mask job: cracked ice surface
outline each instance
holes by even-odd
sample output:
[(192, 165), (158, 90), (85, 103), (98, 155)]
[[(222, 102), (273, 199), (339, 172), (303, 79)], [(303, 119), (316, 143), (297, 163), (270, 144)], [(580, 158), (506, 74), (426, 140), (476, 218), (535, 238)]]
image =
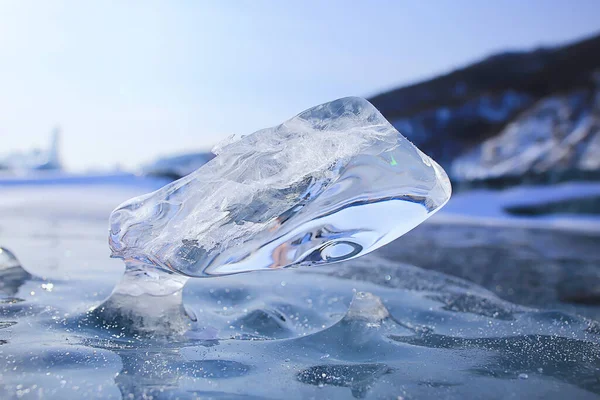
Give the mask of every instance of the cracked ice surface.
[(451, 193), (450, 181), (442, 168), (408, 141), (367, 100), (352, 97), (336, 100), (307, 110), (280, 125), (232, 140), (215, 148), (216, 157), (193, 173), (152, 193), (129, 200), (113, 211), (110, 220), (110, 245), (114, 257), (122, 258), (128, 263), (152, 265), (160, 269), (198, 277), (301, 265), (315, 265), (358, 257), (386, 244), (417, 226), (447, 202)]

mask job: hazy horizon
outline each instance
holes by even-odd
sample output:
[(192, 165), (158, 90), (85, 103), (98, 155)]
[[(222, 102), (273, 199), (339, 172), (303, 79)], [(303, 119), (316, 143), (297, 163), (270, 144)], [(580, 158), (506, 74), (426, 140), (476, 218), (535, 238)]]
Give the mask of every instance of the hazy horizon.
[(0, 115), (1, 156), (14, 151), (47, 146), (52, 128), (58, 124), (62, 130), (62, 157), (68, 169), (111, 168), (118, 164), (128, 169), (166, 154), (208, 149), (232, 133), (245, 134), (279, 123), (309, 107), (350, 94), (367, 97), (395, 88), (423, 81), (501, 52), (530, 50), (573, 42), (600, 32), (595, 16), (600, 14), (600, 2), (581, 1), (575, 10), (570, 2), (526, 2), (509, 1), (498, 4), (441, 1), (435, 4), (418, 4), (382, 1), (348, 7), (341, 2), (319, 3), (219, 2), (168, 2), (88, 3), (62, 1), (42, 2), (0, 2), (0, 58), (2, 67), (0, 104), (5, 112)]

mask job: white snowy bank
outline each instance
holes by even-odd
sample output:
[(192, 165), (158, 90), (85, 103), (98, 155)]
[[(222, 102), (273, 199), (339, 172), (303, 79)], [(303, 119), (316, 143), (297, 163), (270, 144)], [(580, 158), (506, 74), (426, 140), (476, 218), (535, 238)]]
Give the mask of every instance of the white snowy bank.
[(600, 215), (570, 214), (558, 214), (530, 217), (515, 216), (508, 213), (506, 209), (515, 207), (541, 205), (566, 200), (600, 197), (600, 183), (592, 182), (573, 182), (546, 186), (521, 186), (503, 190), (476, 190), (456, 193), (442, 210), (430, 219), (431, 223), (479, 224), (493, 226), (516, 226), (584, 231), (600, 232)]

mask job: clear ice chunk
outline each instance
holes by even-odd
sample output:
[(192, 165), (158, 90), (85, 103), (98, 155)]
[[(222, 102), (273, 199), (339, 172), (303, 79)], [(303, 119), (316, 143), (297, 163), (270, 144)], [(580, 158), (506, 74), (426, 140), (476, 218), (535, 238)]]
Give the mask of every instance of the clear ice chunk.
[(217, 156), (196, 171), (152, 193), (129, 200), (113, 211), (110, 218), (110, 244), (112, 256), (124, 259), (128, 265), (147, 265), (188, 276), (203, 277), (303, 265), (316, 265), (345, 260), (367, 254), (411, 230), (443, 206), (451, 196), (451, 186), (445, 170), (403, 137), (367, 100), (349, 96), (307, 110), (278, 126), (262, 130), (218, 146), (213, 151)]

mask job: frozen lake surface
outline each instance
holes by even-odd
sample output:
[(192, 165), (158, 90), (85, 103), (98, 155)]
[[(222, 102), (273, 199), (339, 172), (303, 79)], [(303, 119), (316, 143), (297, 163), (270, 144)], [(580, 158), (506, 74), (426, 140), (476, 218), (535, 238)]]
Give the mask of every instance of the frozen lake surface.
[(156, 399), (233, 398), (372, 398), (396, 399), (443, 398), (600, 398), (600, 326), (597, 322), (600, 254), (594, 229), (558, 229), (550, 223), (531, 224), (531, 219), (507, 219), (501, 214), (471, 215), (460, 220), (461, 203), (451, 204), (430, 222), (372, 254), (356, 260), (317, 268), (269, 271), (207, 279), (192, 279), (184, 289), (184, 302), (208, 335), (142, 337), (127, 331), (127, 326), (95, 324), (85, 313), (106, 299), (123, 273), (123, 262), (109, 258), (107, 216), (119, 202), (161, 186), (165, 182), (123, 175), (88, 180), (59, 178), (45, 182), (23, 182), (0, 185), (0, 246), (12, 250), (31, 275), (3, 271), (0, 283), (0, 398), (152, 398)]

